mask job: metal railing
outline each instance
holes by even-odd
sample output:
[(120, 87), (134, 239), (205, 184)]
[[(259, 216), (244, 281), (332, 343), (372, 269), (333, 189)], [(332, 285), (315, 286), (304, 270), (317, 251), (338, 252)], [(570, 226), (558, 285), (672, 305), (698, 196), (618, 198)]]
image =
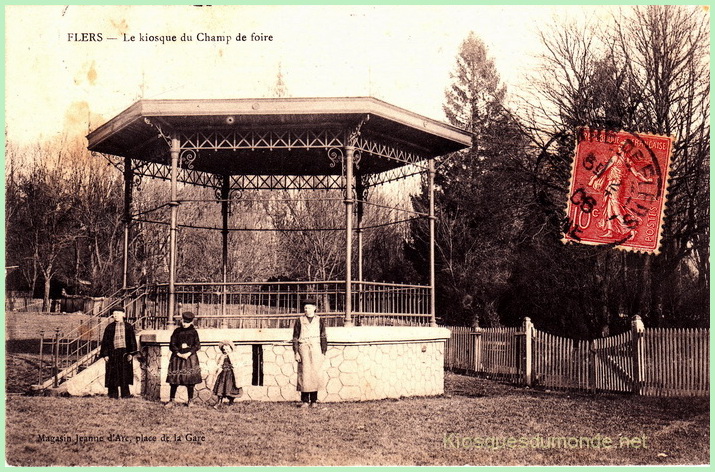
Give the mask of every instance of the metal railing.
[[(293, 281), (287, 282), (184, 283), (175, 284), (177, 311), (191, 311), (208, 326), (225, 327), (278, 327), (284, 325), (286, 320), (291, 320), (301, 313), (301, 301), (309, 296), (317, 301), (319, 313), (324, 317), (339, 319), (345, 312), (345, 281)], [(429, 324), (431, 317), (429, 310), (429, 287), (417, 285), (371, 282), (354, 282), (352, 297), (353, 317), (356, 324), (375, 325), (418, 325)], [(153, 302), (156, 307), (168, 307), (168, 284), (157, 285)], [(224, 320), (222, 325), (216, 325), (218, 319)]]
[[(193, 311), (197, 317), (195, 324), (197, 328), (289, 328), (302, 311), (300, 302), (307, 297), (315, 299), (318, 305), (319, 314), (326, 320), (328, 326), (343, 326), (345, 310), (345, 281), (292, 281), (288, 282), (185, 283), (175, 284), (177, 316), (184, 311)], [(109, 321), (108, 316), (114, 308), (122, 308), (126, 314), (126, 321), (134, 325), (136, 332), (148, 329), (168, 329), (174, 324), (168, 317), (169, 288), (167, 283), (121, 290), (110, 296), (100, 311), (87, 317), (80, 325), (66, 330), (59, 326), (52, 332), (40, 332), (40, 359), (38, 377), (40, 389), (58, 386), (63, 380), (72, 376), (95, 360), (104, 330)], [(356, 325), (393, 326), (414, 326), (429, 325), (431, 318), (429, 311), (429, 286), (368, 282), (353, 282), (353, 319)], [(50, 359), (49, 365), (43, 359)]]
[[(40, 360), (38, 370), (38, 389), (42, 390), (52, 387), (56, 387), (64, 380), (74, 375), (94, 361), (98, 352), (104, 329), (109, 322), (109, 315), (115, 308), (124, 309), (127, 321), (134, 324), (145, 325), (147, 321), (144, 317), (147, 293), (144, 286), (128, 289), (122, 289), (107, 297), (107, 302), (100, 311), (95, 314), (88, 314), (87, 319), (80, 322), (78, 326), (66, 328), (58, 327), (48, 333), (40, 331), (40, 346), (39, 350)], [(49, 359), (49, 363), (43, 361)]]

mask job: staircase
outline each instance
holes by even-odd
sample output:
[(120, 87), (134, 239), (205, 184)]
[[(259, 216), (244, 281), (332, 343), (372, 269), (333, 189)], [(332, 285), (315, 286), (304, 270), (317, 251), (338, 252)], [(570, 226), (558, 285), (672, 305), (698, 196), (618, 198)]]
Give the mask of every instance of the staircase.
[[(32, 385), (32, 390), (36, 392), (43, 392), (60, 386), (60, 384), (83, 370), (96, 361), (99, 350), (104, 329), (110, 321), (110, 315), (113, 310), (120, 309), (124, 310), (126, 314), (126, 321), (133, 325), (137, 334), (147, 327), (149, 298), (152, 295), (145, 285), (127, 289), (122, 289), (107, 297), (111, 302), (79, 325), (67, 331), (63, 331), (59, 328), (55, 329), (51, 336), (45, 338), (45, 333), (40, 333), (40, 357), (38, 378), (43, 380), (37, 385)], [(49, 358), (49, 363), (44, 361)]]

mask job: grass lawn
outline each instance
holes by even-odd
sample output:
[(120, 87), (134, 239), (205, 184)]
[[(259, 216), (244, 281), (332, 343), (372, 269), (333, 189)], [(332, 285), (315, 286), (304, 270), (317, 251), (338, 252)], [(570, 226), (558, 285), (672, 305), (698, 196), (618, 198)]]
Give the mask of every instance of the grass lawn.
[[(445, 396), (355, 403), (325, 404), (317, 409), (297, 409), (294, 404), (247, 402), (217, 411), (204, 406), (167, 408), (138, 398), (116, 401), (103, 397), (79, 398), (8, 396), (7, 400), (6, 431), (6, 461), (16, 466), (81, 465), (116, 465), (139, 466), (184, 465), (190, 466), (241, 465), (549, 465), (704, 464), (709, 462), (709, 399), (685, 399), (575, 394), (529, 390), (482, 379), (447, 373)], [(512, 446), (547, 437), (597, 437), (611, 439), (613, 448), (576, 447), (555, 443), (555, 447), (473, 447), (486, 438), (515, 438)], [(40, 435), (70, 437), (70, 442), (52, 442), (40, 439)], [(77, 442), (77, 437), (102, 438), (102, 442)], [(128, 442), (109, 441), (110, 435), (128, 436)], [(157, 438), (155, 442), (137, 442), (140, 435)], [(163, 434), (169, 441), (160, 441)]]

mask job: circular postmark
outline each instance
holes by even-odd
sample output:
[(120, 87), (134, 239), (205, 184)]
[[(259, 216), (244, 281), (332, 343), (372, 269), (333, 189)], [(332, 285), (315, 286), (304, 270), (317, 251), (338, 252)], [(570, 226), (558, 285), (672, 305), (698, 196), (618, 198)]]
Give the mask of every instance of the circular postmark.
[(565, 235), (566, 239), (589, 244), (610, 244), (627, 247), (637, 250), (653, 251), (657, 249), (661, 223), (668, 166), (672, 141), (670, 137), (598, 130), (585, 129), (580, 131), (572, 177), (568, 206), (568, 227)]

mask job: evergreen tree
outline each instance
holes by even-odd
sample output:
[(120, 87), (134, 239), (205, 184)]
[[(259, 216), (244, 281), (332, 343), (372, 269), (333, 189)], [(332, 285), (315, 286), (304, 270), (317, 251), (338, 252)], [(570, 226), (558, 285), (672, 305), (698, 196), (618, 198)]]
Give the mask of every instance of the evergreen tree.
[(470, 32), (468, 36), (461, 44), (454, 70), (449, 77), (454, 81), (445, 92), (446, 99), (443, 109), (449, 123), (472, 133), (477, 147), (484, 145), (492, 135), (490, 131), (503, 117), (502, 103), (506, 94), (506, 87), (501, 84), (500, 77), (483, 41)]
[[(446, 92), (444, 111), (450, 123), (472, 133), (474, 143), (470, 149), (451, 154), (437, 160), (435, 203), (436, 207), (436, 275), (438, 315), (445, 323), (463, 325), (491, 325), (498, 322), (495, 309), (496, 303), (510, 272), (512, 235), (519, 227), (519, 191), (516, 180), (508, 176), (518, 170), (517, 159), (524, 147), (516, 124), (503, 105), (506, 91), (483, 42), (471, 32), (461, 45), (452, 77), (453, 82)], [(423, 266), (418, 271), (426, 274), (427, 223), (413, 224), (413, 242), (407, 249), (408, 255)], [(412, 201), (417, 210), (425, 211), (428, 202), (427, 187), (423, 184), (422, 193)]]

